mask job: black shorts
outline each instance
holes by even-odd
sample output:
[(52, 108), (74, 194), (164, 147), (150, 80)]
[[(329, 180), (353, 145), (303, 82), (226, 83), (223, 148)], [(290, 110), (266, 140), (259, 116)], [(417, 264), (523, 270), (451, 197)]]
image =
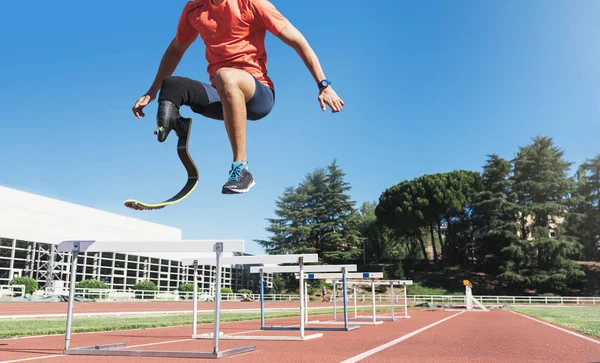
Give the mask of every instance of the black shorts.
[[(171, 101), (179, 107), (187, 104), (193, 112), (200, 114), (208, 118), (219, 120), (224, 120), (222, 105), (217, 89), (209, 84), (184, 77), (174, 76), (170, 76), (164, 80), (161, 90), (159, 100), (163, 99)], [(258, 120), (263, 118), (269, 114), (274, 107), (275, 97), (275, 91), (263, 84), (253, 77), (256, 85), (255, 92), (251, 99), (247, 103), (247, 120)]]

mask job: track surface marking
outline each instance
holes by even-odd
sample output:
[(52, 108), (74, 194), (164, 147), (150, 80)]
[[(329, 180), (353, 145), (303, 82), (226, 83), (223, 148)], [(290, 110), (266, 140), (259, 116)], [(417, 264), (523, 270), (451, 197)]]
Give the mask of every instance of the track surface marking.
[(548, 326), (559, 330), (572, 335), (589, 341), (593, 343), (598, 344), (600, 345), (600, 340), (587, 336), (581, 334), (558, 326), (551, 323), (540, 320), (524, 314), (517, 312), (509, 310), (506, 310), (512, 313), (537, 322)]
[[(506, 363), (537, 362), (551, 363), (556, 362), (600, 362), (600, 350), (596, 344), (521, 316), (498, 309), (485, 313), (461, 313), (422, 309), (409, 309), (410, 318), (376, 325), (363, 325), (358, 329), (348, 332), (337, 332), (323, 331), (323, 337), (306, 341), (265, 341), (221, 340), (220, 345), (221, 350), (248, 345), (256, 345), (256, 351), (223, 359), (236, 362), (271, 363), (275, 362), (302, 363), (313, 361), (342, 362), (367, 352), (374, 352), (360, 361), (369, 363), (392, 362), (417, 362), (421, 363), (456, 362)], [(191, 340), (191, 325), (185, 326), (93, 333), (73, 333), (71, 347), (75, 348), (97, 344), (126, 343), (127, 348), (192, 351), (212, 351), (212, 340)], [(0, 358), (6, 361), (34, 361), (41, 358), (45, 362), (77, 362), (88, 363), (103, 362), (120, 363), (189, 362), (189, 359), (119, 357), (63, 356), (64, 334), (37, 338), (5, 340), (0, 341)], [(299, 331), (259, 331), (259, 321), (221, 323), (221, 331), (227, 334), (248, 335), (299, 335)], [(298, 317), (267, 319), (266, 325), (298, 326)], [(198, 325), (198, 334), (212, 333), (212, 324)], [(331, 320), (332, 315), (311, 316), (315, 320)], [(306, 331), (307, 336), (319, 331)]]
[(435, 322), (424, 327), (402, 336), (389, 342), (374, 348), (366, 352), (362, 353), (358, 355), (345, 360), (341, 363), (354, 363), (362, 360), (379, 352), (399, 343), (420, 333), (435, 326), (455, 317), (464, 313), (465, 312), (459, 312), (440, 320)]
[(598, 345), (525, 318), (501, 309), (494, 309), (487, 313), (466, 313), (437, 326), (362, 361), (362, 363), (394, 362), (445, 363), (471, 362), (484, 363), (520, 363), (524, 362), (545, 363), (587, 363), (600, 361), (600, 351)]

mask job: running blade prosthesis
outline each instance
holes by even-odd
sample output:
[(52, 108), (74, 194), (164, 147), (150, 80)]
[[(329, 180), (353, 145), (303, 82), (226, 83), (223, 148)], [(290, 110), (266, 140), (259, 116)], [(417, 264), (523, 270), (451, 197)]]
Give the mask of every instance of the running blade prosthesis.
[(124, 202), (125, 207), (135, 210), (155, 210), (162, 209), (167, 206), (180, 202), (193, 192), (198, 183), (198, 171), (188, 151), (188, 142), (192, 124), (192, 119), (179, 117), (175, 125), (171, 124), (167, 125), (158, 125), (158, 130), (154, 132), (157, 135), (160, 142), (164, 142), (171, 129), (175, 129), (177, 136), (178, 134), (177, 151), (178, 155), (181, 162), (186, 169), (188, 178), (186, 183), (183, 187), (176, 195), (169, 199), (159, 203), (147, 203), (133, 199), (129, 199)]

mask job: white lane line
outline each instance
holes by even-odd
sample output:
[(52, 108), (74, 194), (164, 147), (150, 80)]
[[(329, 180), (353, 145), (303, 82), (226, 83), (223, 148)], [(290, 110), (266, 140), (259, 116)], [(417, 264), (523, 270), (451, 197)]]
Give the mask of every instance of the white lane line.
[(464, 313), (466, 311), (462, 311), (445, 318), (426, 326), (398, 338), (389, 342), (379, 346), (343, 361), (340, 363), (354, 363), (366, 358), (370, 356), (386, 349), (407, 339), (448, 320)]
[[(142, 344), (124, 347), (127, 349), (140, 347), (157, 345), (174, 343), (181, 342), (192, 341), (196, 339), (190, 338), (175, 340), (158, 342)], [(66, 355), (63, 354), (59, 354), (55, 355), (52, 355), (36, 357), (18, 359), (14, 360), (4, 361), (0, 361), (0, 363), (11, 363), (28, 361), (58, 357), (62, 357)], [(243, 331), (231, 333), (228, 335), (244, 334), (263, 331), (261, 330), (249, 330), (247, 331)], [(268, 320), (283, 319), (288, 319), (291, 317), (286, 317), (282, 318), (274, 318)], [(288, 327), (295, 327), (299, 325), (297, 324), (293, 325), (289, 325)], [(170, 328), (168, 327), (158, 327), (154, 329)], [(241, 323), (239, 322), (227, 322), (230, 323)], [(88, 333), (93, 334), (93, 331)], [(110, 331), (113, 333), (116, 331)]]
[(529, 319), (548, 326), (567, 333), (572, 335), (578, 337), (596, 344), (600, 344), (600, 340), (594, 339), (590, 337), (571, 331), (544, 321), (516, 312), (515, 311), (507, 310), (508, 311), (512, 313)]

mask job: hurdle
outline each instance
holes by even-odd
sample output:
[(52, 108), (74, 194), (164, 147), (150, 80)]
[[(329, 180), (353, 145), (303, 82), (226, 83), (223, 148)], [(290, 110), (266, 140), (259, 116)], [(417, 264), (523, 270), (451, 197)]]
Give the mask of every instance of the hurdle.
[[(250, 256), (234, 256), (222, 258), (222, 263), (228, 265), (275, 264), (287, 263), (314, 262), (318, 262), (318, 254), (294, 254), (292, 255), (272, 255)], [(324, 335), (319, 333), (315, 334), (296, 336), (279, 336), (241, 335), (225, 334), (219, 331), (219, 340), (248, 340), (291, 341), (303, 341), (318, 338)], [(214, 260), (204, 258), (200, 259), (186, 258), (181, 261), (186, 266), (194, 265), (194, 287), (197, 288), (197, 282), (196, 278), (198, 265), (210, 265), (214, 264)], [(217, 330), (213, 333), (197, 334), (196, 325), (196, 321), (194, 321), (194, 326), (192, 336), (193, 339), (213, 339), (215, 334), (217, 334)], [(261, 321), (264, 321), (264, 306), (261, 294)], [(196, 320), (197, 304), (194, 304), (194, 318)], [(262, 280), (263, 276), (261, 274), (261, 291), (262, 289)], [(215, 289), (221, 289), (218, 285)]]
[[(219, 350), (219, 334), (214, 335), (212, 352), (149, 350), (129, 350), (121, 349), (126, 347), (126, 343), (107, 344), (74, 348), (70, 347), (72, 328), (74, 298), (78, 253), (87, 252), (138, 253), (147, 252), (169, 252), (190, 253), (215, 252), (216, 278), (217, 287), (221, 285), (221, 265), (223, 252), (244, 252), (244, 240), (190, 240), (168, 241), (130, 241), (74, 240), (61, 242), (57, 248), (58, 252), (72, 252), (67, 320), (65, 339), (65, 347), (62, 354), (69, 355), (104, 356), (168, 357), (173, 358), (186, 358), (217, 359), (241, 354), (257, 350), (255, 345), (242, 346), (225, 350)], [(220, 322), (220, 310), (221, 294), (219, 288), (215, 294), (214, 331), (219, 332)], [(197, 294), (194, 294), (194, 306), (197, 306)]]
[[(332, 292), (333, 304), (333, 312), (334, 320), (330, 321), (313, 321), (312, 324), (345, 324), (347, 320), (349, 324), (380, 324), (384, 323), (380, 321), (375, 322), (363, 321), (359, 322), (349, 321), (352, 319), (348, 317), (348, 310), (344, 308), (344, 317), (342, 321), (335, 319), (337, 308), (337, 300), (335, 282), (342, 282), (343, 286), (343, 280), (337, 280), (343, 278), (343, 274), (337, 273), (308, 273), (304, 279), (309, 280), (324, 279), (328, 282), (334, 281), (333, 294)], [(383, 278), (383, 273), (379, 272), (356, 272), (352, 273), (346, 273), (347, 285), (353, 286), (354, 296), (354, 313), (356, 318), (357, 313), (356, 294), (356, 286), (353, 282), (353, 279), (372, 279)], [(307, 316), (306, 323), (309, 323)], [(299, 278), (298, 273), (295, 278)]]
[[(261, 267), (255, 266), (250, 268), (250, 273), (260, 273), (261, 301), (261, 330), (300, 330), (300, 336), (304, 336), (304, 331), (352, 331), (361, 327), (357, 325), (353, 326), (349, 326), (348, 322), (346, 321), (343, 328), (333, 327), (305, 327), (306, 324), (307, 304), (305, 296), (304, 276), (304, 272), (341, 272), (344, 277), (348, 271), (356, 271), (357, 265), (315, 265), (303, 266), (302, 259), (297, 266), (275, 266)], [(265, 272), (270, 273), (299, 273), (300, 309), (300, 327), (269, 326), (265, 326), (264, 321), (264, 280), (263, 275)], [(345, 311), (347, 311), (347, 300), (345, 295), (344, 300)], [(343, 277), (343, 284), (347, 280)]]
[[(400, 319), (410, 318), (407, 307), (408, 303), (406, 288), (407, 285), (413, 285), (413, 280), (386, 280), (376, 281), (372, 278), (370, 281), (364, 280), (359, 280), (350, 282), (354, 285), (354, 318), (350, 318), (353, 320), (369, 319), (371, 324), (381, 324), (384, 320), (394, 321)], [(366, 285), (371, 284), (372, 306), (372, 316), (360, 316), (357, 314), (356, 295), (356, 285)], [(390, 302), (391, 312), (391, 316), (379, 315), (380, 320), (377, 320), (376, 308), (375, 287), (377, 285), (390, 285), (391, 289), (391, 297)], [(394, 299), (395, 301), (394, 285), (403, 285), (404, 305), (404, 316), (395, 316), (395, 308)], [(335, 299), (334, 301), (334, 310), (333, 319), (338, 321), (335, 305)], [(333, 284), (335, 293), (335, 285), (340, 282), (336, 280), (326, 280)]]

